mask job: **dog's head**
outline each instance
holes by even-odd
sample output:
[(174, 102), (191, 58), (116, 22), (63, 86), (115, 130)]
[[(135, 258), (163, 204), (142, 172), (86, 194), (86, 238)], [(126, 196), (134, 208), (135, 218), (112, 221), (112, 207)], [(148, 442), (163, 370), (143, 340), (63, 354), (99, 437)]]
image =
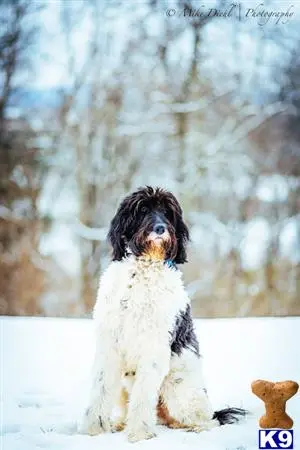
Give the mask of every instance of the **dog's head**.
[(136, 256), (140, 256), (149, 254), (159, 259), (169, 259), (179, 264), (186, 262), (186, 244), (189, 238), (189, 233), (186, 225), (183, 220), (181, 207), (173, 194), (162, 189), (147, 186), (138, 190), (125, 198), (121, 203), (111, 223), (108, 238), (113, 248), (113, 260), (120, 260), (127, 255), (128, 251)]

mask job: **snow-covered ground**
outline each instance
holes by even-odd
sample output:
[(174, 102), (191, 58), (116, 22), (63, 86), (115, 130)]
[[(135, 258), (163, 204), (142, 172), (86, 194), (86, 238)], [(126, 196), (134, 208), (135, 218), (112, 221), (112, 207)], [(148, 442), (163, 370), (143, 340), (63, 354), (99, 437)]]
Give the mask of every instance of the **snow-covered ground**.
[[(0, 322), (1, 336), (1, 450), (30, 450), (43, 448), (57, 450), (99, 450), (135, 448), (209, 450), (207, 449), (235, 450), (258, 449), (257, 439), (258, 433), (257, 419), (263, 413), (263, 403), (251, 393), (250, 386), (252, 380), (259, 378), (276, 381), (290, 379), (300, 382), (300, 357), (299, 353), (300, 331), (300, 318), (228, 319), (197, 320), (197, 327), (204, 364), (208, 392), (216, 410), (227, 405), (246, 407), (254, 414), (245, 422), (238, 425), (228, 425), (198, 434), (190, 433), (180, 430), (170, 430), (159, 426), (157, 438), (135, 444), (129, 444), (124, 433), (109, 434), (92, 437), (79, 435), (76, 430), (76, 422), (84, 403), (87, 383), (94, 347), (92, 336), (92, 324), (90, 320), (26, 318), (1, 318)], [(300, 393), (288, 402), (288, 411), (294, 420), (295, 448), (300, 450)]]

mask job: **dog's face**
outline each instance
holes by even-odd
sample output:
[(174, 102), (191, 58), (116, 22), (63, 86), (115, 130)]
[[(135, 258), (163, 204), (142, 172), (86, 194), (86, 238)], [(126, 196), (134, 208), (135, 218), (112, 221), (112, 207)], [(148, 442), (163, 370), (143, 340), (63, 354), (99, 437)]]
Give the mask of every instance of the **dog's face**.
[(136, 256), (149, 255), (157, 259), (170, 259), (179, 264), (186, 262), (186, 244), (189, 238), (188, 229), (182, 218), (182, 211), (180, 206), (174, 195), (159, 188), (146, 187), (141, 188), (124, 199), (120, 205), (112, 221), (108, 235), (109, 240), (113, 248), (113, 260), (120, 260), (127, 254), (128, 250)]

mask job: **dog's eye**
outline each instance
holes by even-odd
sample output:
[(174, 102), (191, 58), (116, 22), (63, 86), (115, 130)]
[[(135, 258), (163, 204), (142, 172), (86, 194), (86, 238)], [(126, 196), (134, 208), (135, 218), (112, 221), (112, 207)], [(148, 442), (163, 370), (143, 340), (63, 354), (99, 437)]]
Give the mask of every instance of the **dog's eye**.
[(144, 205), (141, 209), (141, 213), (144, 214), (146, 214), (148, 212), (148, 208), (145, 206)]

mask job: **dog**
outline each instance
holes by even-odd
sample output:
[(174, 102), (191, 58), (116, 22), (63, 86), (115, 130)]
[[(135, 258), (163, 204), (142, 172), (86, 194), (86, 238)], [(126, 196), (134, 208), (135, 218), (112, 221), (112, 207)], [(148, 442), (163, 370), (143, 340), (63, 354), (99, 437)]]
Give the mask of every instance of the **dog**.
[[(134, 442), (155, 437), (157, 423), (174, 428), (182, 428), (197, 432), (237, 421), (246, 412), (238, 408), (229, 408), (214, 412), (209, 400), (202, 375), (202, 359), (199, 352), (199, 346), (192, 319), (190, 301), (182, 281), (182, 275), (177, 265), (187, 262), (186, 247), (189, 240), (189, 230), (184, 220), (181, 207), (173, 194), (162, 189), (147, 186), (134, 192), (122, 201), (111, 223), (108, 235), (113, 251), (111, 263), (101, 278), (93, 316), (96, 336), (96, 350), (89, 403), (81, 425), (81, 431), (92, 435), (126, 429), (128, 440)], [(117, 406), (118, 415), (113, 416)]]

